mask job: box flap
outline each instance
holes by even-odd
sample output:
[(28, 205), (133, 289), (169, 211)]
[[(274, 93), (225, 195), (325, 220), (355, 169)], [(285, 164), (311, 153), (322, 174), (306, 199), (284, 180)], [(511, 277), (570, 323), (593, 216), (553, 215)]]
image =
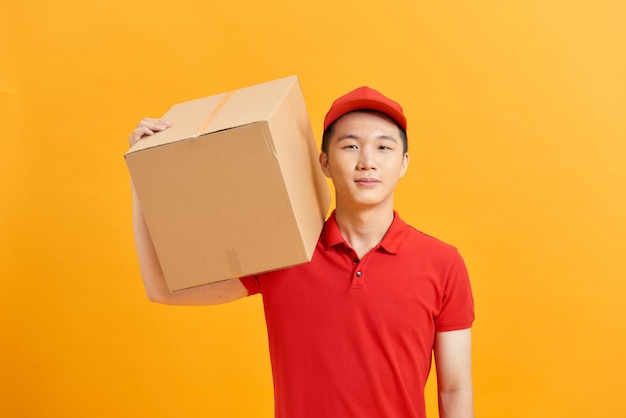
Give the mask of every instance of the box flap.
[(127, 154), (150, 148), (196, 137), (230, 128), (268, 120), (276, 108), (281, 102), (283, 96), (294, 84), (298, 84), (297, 75), (280, 79), (248, 87), (217, 95), (176, 104), (162, 117), (172, 124), (171, 128), (144, 138), (131, 147)]

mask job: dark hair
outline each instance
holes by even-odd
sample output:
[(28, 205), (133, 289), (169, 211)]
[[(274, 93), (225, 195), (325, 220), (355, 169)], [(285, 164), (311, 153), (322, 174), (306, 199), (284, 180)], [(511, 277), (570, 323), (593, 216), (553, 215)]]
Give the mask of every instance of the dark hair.
[[(332, 137), (334, 133), (334, 128), (335, 124), (339, 118), (328, 127), (324, 132), (322, 138), (322, 142), (321, 149), (323, 153), (328, 153), (328, 146)], [(403, 147), (403, 155), (408, 151), (408, 141), (406, 131), (396, 123), (398, 127), (400, 139), (401, 139)], [(366, 109), (356, 110), (350, 113), (361, 111), (365, 111), (370, 112), (384, 114), (380, 112), (372, 110)]]

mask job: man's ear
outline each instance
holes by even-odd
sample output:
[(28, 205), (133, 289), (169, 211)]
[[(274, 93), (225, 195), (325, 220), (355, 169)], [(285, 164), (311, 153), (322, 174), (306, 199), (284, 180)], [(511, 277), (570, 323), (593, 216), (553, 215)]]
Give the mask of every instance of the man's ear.
[(327, 153), (322, 151), (319, 156), (319, 160), (320, 166), (323, 172), (326, 176), (326, 177), (330, 178), (330, 171), (328, 163), (328, 155)]
[(403, 163), (401, 169), (400, 176), (398, 177), (403, 177), (405, 174), (408, 168), (410, 158), (408, 153), (405, 153), (403, 157)]

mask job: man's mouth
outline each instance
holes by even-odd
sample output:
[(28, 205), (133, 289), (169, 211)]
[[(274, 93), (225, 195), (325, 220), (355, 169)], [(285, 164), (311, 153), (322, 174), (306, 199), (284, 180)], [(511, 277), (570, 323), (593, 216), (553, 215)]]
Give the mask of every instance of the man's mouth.
[(380, 183), (381, 182), (377, 179), (373, 178), (363, 178), (355, 180), (356, 183), (362, 186), (374, 186)]

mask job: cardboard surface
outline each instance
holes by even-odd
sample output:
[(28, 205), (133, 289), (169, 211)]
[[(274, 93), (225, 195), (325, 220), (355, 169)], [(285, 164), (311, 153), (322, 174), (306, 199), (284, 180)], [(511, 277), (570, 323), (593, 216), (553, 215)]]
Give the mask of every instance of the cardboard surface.
[(310, 261), (330, 203), (326, 180), (318, 165), (318, 152), (297, 77), (293, 76), (226, 93), (175, 105), (162, 117), (172, 123), (172, 127), (138, 142), (124, 156), (139, 198), (146, 221), (169, 288), (173, 291), (231, 278), (290, 266)]

